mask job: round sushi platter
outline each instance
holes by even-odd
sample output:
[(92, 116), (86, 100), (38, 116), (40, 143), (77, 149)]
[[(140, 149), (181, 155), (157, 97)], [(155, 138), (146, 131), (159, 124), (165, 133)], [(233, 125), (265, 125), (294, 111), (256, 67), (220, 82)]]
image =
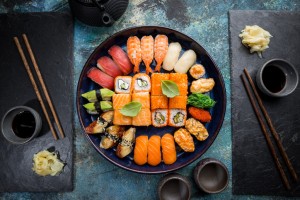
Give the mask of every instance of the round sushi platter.
[[(80, 75), (77, 88), (76, 103), (78, 116), (85, 135), (93, 147), (105, 158), (116, 165), (124, 169), (139, 173), (154, 174), (163, 173), (179, 169), (188, 165), (199, 158), (204, 154), (214, 141), (218, 134), (222, 125), (226, 108), (226, 95), (224, 83), (222, 76), (217, 66), (211, 57), (203, 47), (191, 38), (186, 35), (175, 30), (163, 27), (151, 26), (144, 26), (126, 29), (116, 33), (107, 39), (98, 46), (90, 56), (84, 66)], [(112, 46), (116, 45), (120, 47), (126, 52), (128, 38), (135, 35), (139, 38), (150, 35), (154, 37), (161, 34), (168, 36), (169, 42), (176, 42), (180, 43), (182, 47), (181, 54), (191, 48), (196, 54), (196, 63), (202, 64), (205, 68), (205, 77), (214, 78), (215, 85), (211, 91), (207, 93), (217, 103), (209, 110), (212, 119), (209, 123), (205, 123), (205, 127), (209, 134), (208, 138), (203, 141), (194, 140), (195, 151), (191, 152), (185, 152), (177, 149), (177, 157), (176, 162), (168, 165), (162, 162), (154, 167), (148, 164), (138, 165), (134, 162), (132, 151), (128, 156), (121, 158), (116, 155), (116, 146), (106, 149), (100, 147), (101, 138), (104, 134), (88, 134), (85, 129), (100, 116), (88, 113), (84, 106), (88, 101), (82, 97), (82, 94), (92, 90), (97, 90), (103, 88), (90, 79), (87, 74), (92, 70), (90, 69), (97, 67), (97, 62), (100, 57), (109, 57), (108, 51)], [(162, 136), (167, 133), (173, 133), (180, 128), (171, 126), (157, 127), (148, 124), (145, 126), (126, 126), (127, 129), (131, 127), (136, 128), (135, 138), (141, 135), (147, 135), (150, 139), (150, 136), (155, 135)], [(145, 72), (145, 66), (143, 62), (140, 65), (140, 72)], [(191, 84), (193, 79), (188, 73), (188, 88)], [(151, 68), (154, 69), (156, 65), (155, 60), (151, 64)], [(162, 69), (160, 73), (171, 73)], [(134, 72), (130, 72), (127, 76), (134, 76)]]

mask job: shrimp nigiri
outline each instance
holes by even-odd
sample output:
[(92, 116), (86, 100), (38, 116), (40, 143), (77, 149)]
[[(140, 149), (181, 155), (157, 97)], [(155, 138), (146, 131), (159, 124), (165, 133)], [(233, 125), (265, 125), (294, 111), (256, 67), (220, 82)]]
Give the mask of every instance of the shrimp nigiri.
[(135, 73), (139, 73), (139, 66), (142, 60), (141, 48), (141, 44), (140, 39), (136, 36), (132, 36), (128, 38), (127, 43), (127, 50), (128, 56), (131, 62), (134, 66), (134, 68), (133, 72)]
[(142, 59), (146, 67), (146, 72), (148, 75), (151, 71), (152, 74), (152, 70), (150, 66), (153, 60), (154, 54), (154, 40), (152, 36), (151, 35), (149, 36), (143, 36), (141, 39), (141, 47)]
[(134, 162), (139, 165), (143, 165), (147, 163), (147, 155), (148, 149), (147, 151), (148, 145), (148, 136), (144, 135), (139, 135), (141, 136), (136, 137), (136, 139), (134, 151)]
[(154, 52), (154, 57), (156, 61), (157, 64), (155, 68), (155, 71), (159, 72), (161, 68), (161, 65), (167, 53), (168, 49), (168, 37), (165, 35), (158, 35), (155, 37)]
[(161, 149), (160, 151), (161, 144), (161, 140), (160, 136), (156, 135), (152, 135), (154, 136), (151, 136), (148, 142), (148, 164), (152, 166), (156, 166), (156, 165), (160, 164), (161, 160)]
[(176, 161), (177, 157), (176, 156), (176, 152), (174, 138), (170, 133), (168, 133), (162, 136), (164, 137), (161, 138), (161, 142), (163, 158), (163, 162), (166, 164), (172, 164)]

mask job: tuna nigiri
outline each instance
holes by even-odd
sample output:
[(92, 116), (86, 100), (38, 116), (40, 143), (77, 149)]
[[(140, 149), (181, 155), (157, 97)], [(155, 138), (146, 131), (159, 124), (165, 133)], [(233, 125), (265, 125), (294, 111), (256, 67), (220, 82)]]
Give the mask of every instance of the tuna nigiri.
[(154, 57), (156, 61), (157, 64), (154, 70), (159, 72), (161, 68), (161, 65), (167, 53), (168, 49), (168, 37), (165, 35), (158, 35), (155, 37), (154, 50)]
[(197, 57), (196, 58), (196, 53), (192, 50), (188, 50), (184, 52), (184, 53), (177, 62), (174, 67), (175, 72), (180, 73), (187, 73), (188, 71), (196, 61)]
[(129, 58), (131, 62), (134, 66), (134, 73), (140, 72), (139, 71), (139, 66), (142, 60), (141, 49), (141, 44), (140, 39), (136, 36), (132, 36), (128, 38), (127, 43), (127, 51)]
[(118, 65), (120, 69), (125, 75), (129, 74), (132, 70), (132, 65), (127, 55), (122, 48), (116, 45), (113, 45), (108, 51), (108, 52), (111, 56), (116, 64)]
[(160, 136), (156, 135), (152, 135), (154, 136), (151, 136), (148, 142), (148, 164), (152, 166), (156, 166), (156, 165), (160, 164), (161, 160), (161, 148), (160, 150), (161, 144), (161, 140)]
[(97, 67), (110, 76), (112, 76), (114, 78), (123, 74), (122, 72), (116, 63), (110, 58), (106, 56), (102, 56), (104, 57), (100, 57), (97, 61)]
[(181, 45), (177, 41), (176, 43), (172, 42), (174, 43), (170, 43), (167, 53), (164, 59), (162, 67), (166, 70), (169, 71), (173, 70), (173, 69), (175, 65), (178, 60), (180, 53), (182, 49)]
[(87, 77), (91, 78), (90, 79), (98, 84), (104, 88), (113, 89), (114, 87), (114, 78), (108, 75), (95, 67), (92, 67), (87, 73)]
[(168, 133), (164, 135), (163, 136), (161, 139), (161, 142), (163, 158), (163, 162), (166, 164), (173, 164), (176, 160), (177, 159), (175, 145), (174, 138), (171, 134)]
[(146, 67), (146, 73), (148, 74), (153, 71), (152, 70), (150, 66), (153, 60), (154, 56), (154, 40), (152, 36), (151, 35), (149, 36), (143, 36), (141, 39), (141, 43), (142, 59)]
[(144, 135), (142, 135), (137, 137), (136, 136), (136, 141), (134, 151), (134, 162), (139, 165), (143, 165), (147, 163), (148, 141), (148, 136)]

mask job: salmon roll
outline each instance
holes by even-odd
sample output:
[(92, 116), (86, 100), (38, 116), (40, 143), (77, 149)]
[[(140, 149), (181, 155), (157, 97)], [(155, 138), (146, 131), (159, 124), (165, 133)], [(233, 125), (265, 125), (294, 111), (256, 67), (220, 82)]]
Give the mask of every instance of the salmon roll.
[(169, 74), (167, 73), (153, 73), (151, 77), (151, 95), (163, 95), (161, 87), (161, 81), (165, 80), (169, 80)]
[(141, 103), (142, 105), (142, 109), (145, 108), (150, 109), (150, 94), (147, 92), (142, 92), (138, 93), (133, 93), (132, 96), (132, 101), (136, 101)]
[(151, 136), (148, 142), (148, 157), (147, 161), (149, 165), (154, 166), (156, 166), (161, 163), (161, 140), (160, 136), (156, 135), (152, 135), (154, 136)]
[(188, 93), (188, 79), (187, 74), (177, 73), (170, 73), (170, 77), (169, 79), (177, 84), (179, 91), (179, 95), (182, 96), (186, 96)]
[(152, 112), (152, 125), (155, 127), (162, 127), (167, 126), (168, 122), (168, 110), (166, 109), (157, 109), (153, 111)]
[(135, 163), (139, 165), (143, 165), (147, 163), (147, 159), (148, 145), (148, 136), (146, 135), (141, 135), (137, 137), (136, 138), (134, 150), (134, 156), (133, 158)]
[(168, 124), (169, 126), (178, 127), (184, 126), (186, 121), (187, 114), (186, 110), (180, 109), (169, 109), (169, 117)]
[(121, 110), (116, 109), (115, 111), (114, 109), (114, 113), (113, 124), (116, 125), (131, 125), (132, 123), (132, 118), (127, 116), (122, 115), (120, 111)]
[(131, 95), (129, 94), (114, 94), (113, 97), (113, 109), (122, 109), (122, 107), (128, 103), (132, 102), (131, 101)]
[(151, 110), (160, 109), (168, 109), (168, 98), (164, 95), (160, 95), (158, 96), (151, 96)]
[(132, 120), (132, 125), (137, 126), (148, 126), (152, 124), (151, 121), (151, 113), (149, 108), (143, 108), (145, 109), (141, 109), (137, 116), (133, 117)]
[(186, 109), (187, 100), (187, 96), (176, 96), (172, 98), (169, 98), (169, 109)]
[(121, 93), (126, 94), (130, 94), (132, 90), (132, 77), (130, 76), (118, 76), (114, 79), (115, 83), (114, 84), (115, 92), (121, 94)]
[(176, 152), (174, 138), (170, 133), (165, 133), (161, 139), (162, 153), (163, 162), (168, 165), (172, 164), (176, 161), (177, 157)]
[(133, 91), (134, 93), (141, 92), (150, 92), (151, 88), (151, 83), (150, 78), (147, 74), (143, 73), (139, 73), (134, 75), (132, 81), (134, 82), (132, 83)]

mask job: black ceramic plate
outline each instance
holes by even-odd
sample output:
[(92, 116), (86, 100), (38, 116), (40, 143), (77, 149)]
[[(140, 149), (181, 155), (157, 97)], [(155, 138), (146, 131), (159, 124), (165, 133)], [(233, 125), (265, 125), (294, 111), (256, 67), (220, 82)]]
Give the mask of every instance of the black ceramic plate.
[[(140, 166), (135, 164), (133, 160), (133, 153), (123, 159), (118, 158), (115, 154), (115, 148), (107, 150), (99, 148), (101, 135), (89, 135), (84, 133), (88, 139), (97, 151), (108, 160), (118, 166), (131, 171), (142, 173), (157, 174), (172, 171), (183, 167), (198, 159), (211, 145), (215, 139), (222, 125), (225, 113), (226, 105), (226, 99), (224, 81), (218, 68), (212, 59), (203, 47), (189, 37), (177, 31), (168, 28), (152, 26), (146, 26), (127, 29), (119, 32), (113, 35), (107, 39), (96, 48), (87, 61), (82, 71), (78, 82), (77, 93), (77, 111), (82, 128), (86, 127), (97, 118), (97, 115), (89, 115), (83, 107), (83, 104), (87, 103), (87, 101), (81, 97), (81, 94), (94, 89), (99, 89), (100, 87), (89, 79), (86, 75), (88, 71), (91, 67), (96, 66), (97, 59), (107, 54), (109, 48), (114, 45), (119, 45), (125, 50), (128, 37), (133, 36), (137, 36), (140, 38), (146, 35), (151, 35), (154, 37), (158, 34), (164, 34), (168, 36), (170, 42), (179, 42), (184, 50), (191, 49), (195, 51), (197, 55), (197, 63), (201, 63), (206, 68), (206, 76), (215, 79), (215, 88), (208, 94), (218, 103), (210, 110), (213, 120), (205, 125), (209, 133), (208, 139), (202, 142), (198, 141), (194, 138), (195, 146), (195, 150), (193, 153), (177, 152), (177, 161), (171, 165), (166, 165), (162, 163), (155, 167), (147, 165)], [(147, 127), (137, 127), (136, 137), (141, 134), (146, 134), (150, 136), (155, 134), (161, 136), (166, 133), (173, 133), (177, 128), (166, 126), (168, 127), (158, 128), (151, 126)], [(145, 70), (145, 66), (141, 64), (140, 68), (142, 72)], [(152, 67), (154, 70), (155, 63), (153, 60)], [(189, 83), (192, 79), (190, 77)]]

